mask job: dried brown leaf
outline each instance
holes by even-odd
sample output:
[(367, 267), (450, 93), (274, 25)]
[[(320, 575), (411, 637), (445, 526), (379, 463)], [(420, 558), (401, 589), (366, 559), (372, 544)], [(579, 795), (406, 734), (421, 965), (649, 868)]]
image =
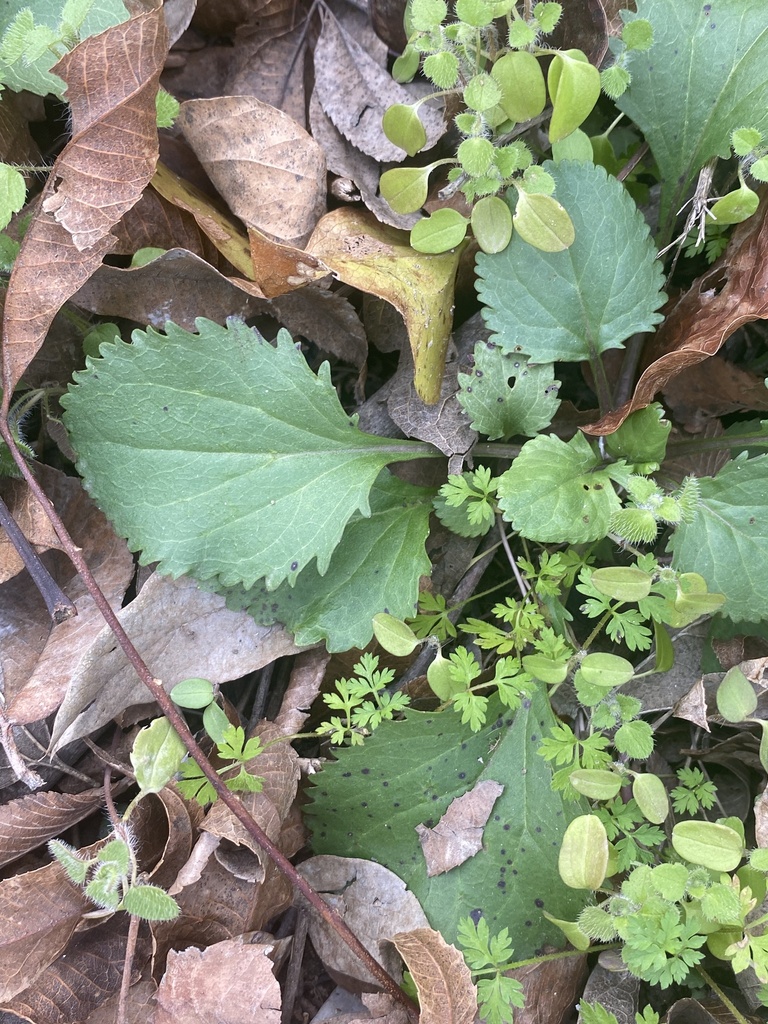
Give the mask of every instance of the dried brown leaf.
[(201, 951), (191, 947), (179, 953), (169, 952), (167, 969), (158, 989), (154, 1024), (237, 1024), (252, 1020), (256, 1024), (280, 1024), (281, 995), (269, 955), (273, 945), (259, 944), (246, 945), (235, 941), (223, 941)]
[(298, 247), (275, 241), (253, 227), (249, 227), (248, 232), (252, 265), (252, 276), (267, 297), (275, 298), (329, 275), (330, 269), (315, 256)]
[(82, 308), (103, 316), (122, 317), (163, 329), (168, 320), (189, 331), (196, 331), (196, 319), (201, 316), (223, 325), (230, 316), (246, 318), (265, 309), (260, 290), (252, 281), (225, 277), (205, 260), (184, 249), (173, 248), (144, 266), (125, 269), (103, 265), (76, 294), (75, 301)]
[(587, 434), (602, 435), (614, 432), (632, 412), (648, 405), (676, 374), (713, 356), (734, 332), (746, 323), (768, 317), (768, 205), (763, 203), (757, 213), (735, 229), (725, 254), (679, 298), (656, 335), (652, 351), (653, 362), (644, 370), (629, 401), (596, 422), (582, 428)]
[(432, 877), (450, 871), (478, 853), (483, 847), (483, 830), (490, 816), (494, 804), (505, 788), (493, 780), (481, 780), (472, 789), (454, 799), (433, 829), (420, 824), (416, 828), (426, 863), (428, 876)]
[(121, 219), (114, 232), (118, 240), (114, 250), (117, 254), (132, 255), (142, 248), (151, 247), (164, 249), (183, 248), (203, 258), (219, 270), (225, 262), (218, 250), (198, 224), (192, 214), (168, 201), (153, 188), (147, 188), (138, 203)]
[(167, 48), (167, 35), (158, 0), (147, 0), (140, 15), (83, 40), (52, 69), (66, 81), (74, 134), (57, 159), (42, 194), (41, 201), (25, 235), (10, 278), (4, 316), (3, 383), (10, 393), (38, 350), (57, 310), (92, 274), (116, 242), (110, 230), (127, 210), (136, 203), (152, 176), (157, 158), (155, 96)]
[(230, 96), (213, 99), (188, 101), (182, 104), (179, 121), (187, 139), (222, 196), (240, 219), (282, 241), (302, 246), (325, 209), (326, 177), (325, 157), (316, 142), (289, 116), (255, 97)]
[(310, 285), (275, 298), (271, 304), (275, 316), (293, 335), (301, 335), (314, 343), (322, 350), (360, 369), (366, 362), (368, 347), (366, 334), (358, 315), (351, 303), (342, 295), (324, 288)]
[(607, 52), (608, 44), (608, 24), (602, 0), (572, 0), (563, 6), (563, 14), (554, 31), (547, 39), (547, 45), (560, 49), (578, 48), (587, 55), (589, 62), (600, 67)]
[(672, 710), (673, 716), (692, 722), (707, 732), (711, 731), (708, 722), (706, 697), (703, 678), (699, 678), (697, 682), (674, 705)]
[(768, 391), (765, 386), (763, 376), (748, 371), (717, 355), (682, 371), (671, 380), (663, 390), (665, 405), (674, 415), (676, 423), (690, 432), (699, 432), (707, 419), (726, 415), (743, 410), (768, 410)]
[(283, 698), (280, 710), (274, 722), (275, 729), (282, 735), (290, 735), (300, 732), (309, 714), (309, 710), (320, 692), (326, 667), (331, 657), (322, 647), (299, 654), (293, 664), (288, 686)]
[[(32, 493), (26, 481), (6, 477), (0, 480), (0, 494), (13, 518), (26, 538), (39, 554), (51, 548), (61, 549), (61, 544), (51, 523), (40, 503)], [(24, 562), (4, 529), (0, 534), (0, 584), (10, 580), (23, 570)]]
[[(201, 591), (193, 580), (186, 578), (175, 580), (155, 574), (144, 586), (136, 599), (119, 613), (120, 620), (139, 652), (168, 689), (184, 678), (201, 676), (220, 684), (255, 670), (279, 657), (298, 652), (291, 637), (282, 627), (260, 627), (247, 613), (229, 611), (222, 596)], [(56, 749), (94, 731), (126, 708), (147, 701), (147, 692), (106, 627), (89, 649), (72, 680), (65, 700), (56, 716), (53, 743)]]
[(574, 1007), (583, 989), (589, 962), (585, 953), (551, 961), (545, 960), (506, 972), (522, 984), (525, 1003), (523, 1008), (514, 1010), (515, 1024), (565, 1024), (572, 1019)]
[(419, 1024), (473, 1024), (477, 1011), (477, 991), (463, 956), (456, 947), (447, 943), (439, 933), (429, 928), (422, 928), (394, 935), (391, 940), (402, 956), (417, 987), (421, 1011)]
[(52, 792), (30, 794), (0, 806), (0, 866), (10, 863), (25, 853), (35, 849), (64, 830), (81, 821), (104, 804), (104, 795), (101, 787), (76, 794)]
[[(381, 865), (361, 859), (322, 855), (313, 857), (298, 866), (298, 870), (314, 889), (341, 914), (363, 944), (392, 976), (399, 980), (401, 973), (399, 959), (389, 944), (392, 934), (429, 926), (428, 922), (418, 902), (399, 877)], [(310, 936), (312, 943), (328, 972), (338, 983), (353, 991), (372, 991), (380, 987), (373, 977), (335, 932), (319, 917), (312, 915), (310, 922)]]
[[(323, 26), (315, 51), (315, 86), (322, 108), (341, 133), (362, 152), (379, 161), (401, 161), (405, 155), (403, 150), (388, 140), (381, 127), (383, 115), (390, 106), (397, 103), (410, 104), (417, 96), (394, 81), (384, 65), (377, 62), (338, 21), (330, 11), (323, 9)], [(425, 104), (417, 110), (427, 135), (426, 149), (432, 148), (448, 129), (441, 113)]]

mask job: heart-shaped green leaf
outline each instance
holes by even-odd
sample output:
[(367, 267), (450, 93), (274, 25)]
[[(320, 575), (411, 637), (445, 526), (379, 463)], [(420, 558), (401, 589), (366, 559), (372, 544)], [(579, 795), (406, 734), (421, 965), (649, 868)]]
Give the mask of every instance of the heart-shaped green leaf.
[(404, 150), (409, 156), (413, 156), (423, 148), (427, 140), (425, 128), (421, 122), (415, 109), (411, 106), (403, 104), (394, 104), (387, 109), (382, 118), (382, 128), (389, 141)]

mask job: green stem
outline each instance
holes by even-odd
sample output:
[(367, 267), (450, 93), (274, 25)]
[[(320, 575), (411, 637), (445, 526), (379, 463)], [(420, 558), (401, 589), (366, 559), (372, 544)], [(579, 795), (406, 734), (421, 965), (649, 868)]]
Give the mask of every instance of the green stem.
[(591, 946), (586, 951), (574, 950), (566, 950), (555, 953), (543, 955), (510, 963), (505, 965), (505, 970), (509, 970), (550, 961), (560, 960), (577, 956), (583, 956), (589, 953), (600, 952), (605, 950), (619, 948), (620, 943), (608, 943)]

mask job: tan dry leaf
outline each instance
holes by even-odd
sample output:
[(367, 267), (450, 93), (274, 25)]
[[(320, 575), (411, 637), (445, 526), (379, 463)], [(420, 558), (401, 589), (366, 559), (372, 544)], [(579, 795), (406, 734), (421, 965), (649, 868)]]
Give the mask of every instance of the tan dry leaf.
[(453, 800), (434, 828), (429, 828), (420, 823), (416, 829), (425, 859), (428, 877), (433, 877), (449, 871), (463, 863), (483, 849), (483, 830), (491, 814), (494, 804), (505, 788), (497, 782), (487, 779), (478, 782), (472, 789)]
[(282, 735), (290, 735), (300, 732), (309, 714), (309, 710), (319, 694), (330, 655), (321, 647), (299, 654), (294, 661), (288, 685), (284, 694), (280, 710), (274, 722), (275, 729)]
[(141, 14), (82, 41), (51, 69), (66, 81), (74, 134), (55, 162), (13, 267), (4, 312), (3, 382), (10, 394), (39, 348), (58, 309), (87, 280), (116, 242), (110, 230), (125, 212), (136, 203), (153, 173), (158, 154), (155, 97), (167, 47), (167, 35), (158, 0), (146, 0)]
[[(380, 161), (403, 161), (405, 151), (389, 141), (382, 130), (382, 117), (388, 108), (396, 103), (410, 104), (417, 98), (415, 94), (393, 80), (386, 67), (381, 65), (345, 29), (327, 8), (322, 8), (323, 26), (314, 54), (315, 74), (315, 88), (323, 109), (339, 131), (364, 153)], [(423, 104), (418, 110), (428, 138), (424, 149), (430, 149), (445, 133), (447, 126), (440, 111)]]
[[(11, 722), (22, 725), (45, 719), (59, 707), (74, 675), (78, 672), (94, 640), (104, 629), (103, 617), (67, 557), (53, 549), (42, 556), (44, 563), (64, 592), (78, 607), (78, 615), (53, 628), (36, 586), (26, 572), (0, 587), (0, 633), (4, 637), (0, 652), (0, 669), (4, 677), (6, 712)], [(134, 571), (133, 560), (124, 540), (117, 537), (110, 523), (86, 494), (79, 481), (49, 467), (40, 466), (37, 471), (39, 480), (86, 559), (109, 603), (118, 610)]]
[(439, 400), (447, 348), (451, 333), (455, 279), (461, 248), (437, 255), (420, 254), (411, 248), (405, 233), (379, 223), (368, 212), (357, 209), (342, 208), (332, 211), (320, 220), (307, 246), (308, 250), (324, 262), (344, 282), (388, 301), (398, 309), (406, 323), (415, 366), (414, 381), (420, 398), (430, 405)]
[(456, 947), (447, 943), (439, 933), (429, 928), (422, 928), (394, 935), (391, 940), (402, 956), (417, 987), (421, 1011), (419, 1024), (472, 1024), (477, 1014), (477, 990), (471, 979), (471, 974), (462, 954)]
[[(45, 511), (24, 480), (5, 477), (0, 480), (0, 494), (14, 520), (26, 538), (39, 554), (51, 548), (61, 549), (61, 543)], [(5, 530), (0, 530), (0, 585), (13, 578), (24, 569), (24, 562)]]
[(0, 866), (8, 864), (86, 818), (104, 803), (104, 793), (102, 787), (75, 794), (52, 792), (30, 794), (8, 802), (0, 806)]
[(642, 373), (630, 400), (598, 421), (581, 428), (586, 434), (603, 435), (614, 432), (632, 412), (648, 405), (676, 374), (714, 355), (738, 328), (751, 321), (768, 317), (768, 204), (762, 203), (757, 213), (735, 229), (725, 254), (679, 298), (654, 338), (651, 363)]
[(674, 716), (692, 722), (707, 732), (711, 731), (708, 723), (706, 697), (703, 678), (699, 679), (690, 690), (686, 693), (673, 705), (672, 712)]
[(154, 1024), (245, 1024), (280, 1024), (281, 993), (268, 955), (273, 946), (264, 944), (247, 945), (236, 941), (223, 941), (202, 950), (191, 947), (181, 952), (170, 951), (168, 958), (168, 966), (157, 991)]
[(191, 100), (182, 104), (179, 121), (187, 139), (221, 195), (240, 219), (279, 240), (301, 246), (306, 242), (325, 207), (326, 179), (325, 157), (317, 143), (289, 116), (255, 97), (232, 96), (201, 100)]
[[(428, 922), (418, 902), (399, 877), (381, 865), (362, 859), (320, 855), (303, 862), (296, 868), (326, 902), (338, 911), (362, 943), (391, 976), (399, 980), (401, 973), (399, 959), (388, 943), (393, 934), (429, 926)], [(311, 941), (329, 974), (341, 985), (355, 992), (378, 990), (380, 985), (339, 937), (320, 917), (312, 914), (309, 927)]]
[(329, 275), (331, 270), (316, 257), (300, 248), (275, 241), (253, 227), (248, 228), (252, 266), (251, 274), (267, 298), (276, 298)]
[(245, 319), (266, 308), (261, 291), (255, 283), (224, 276), (205, 260), (184, 249), (173, 248), (144, 266), (129, 268), (120, 268), (102, 265), (73, 298), (79, 307), (104, 316), (129, 318), (162, 331), (169, 320), (188, 331), (196, 332), (196, 318), (203, 317), (223, 325), (230, 316)]

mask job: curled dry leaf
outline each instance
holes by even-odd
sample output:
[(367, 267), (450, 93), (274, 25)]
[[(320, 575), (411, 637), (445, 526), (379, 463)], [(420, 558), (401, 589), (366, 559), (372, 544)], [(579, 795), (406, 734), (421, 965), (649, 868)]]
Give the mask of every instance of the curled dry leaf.
[(650, 404), (654, 397), (675, 375), (715, 354), (735, 331), (746, 323), (768, 316), (768, 205), (763, 202), (757, 214), (736, 228), (724, 256), (693, 284), (677, 301), (656, 335), (652, 351), (653, 360), (641, 375), (632, 398), (621, 407), (582, 429), (593, 436), (613, 433), (631, 413)]
[(275, 298), (326, 276), (330, 273), (330, 269), (315, 256), (297, 247), (277, 242), (250, 226), (248, 232), (252, 265), (251, 274), (267, 298)]
[(711, 732), (708, 721), (706, 696), (703, 678), (699, 679), (674, 705), (672, 711), (674, 716), (692, 722), (707, 732)]
[(427, 866), (427, 875), (431, 877), (447, 872), (463, 863), (483, 848), (483, 830), (491, 814), (494, 804), (505, 788), (497, 782), (487, 779), (478, 782), (472, 789), (453, 800), (442, 817), (433, 829), (419, 824), (416, 829)]
[(402, 956), (417, 987), (421, 1011), (419, 1024), (472, 1024), (476, 1017), (477, 1007), (477, 991), (464, 958), (457, 948), (448, 944), (438, 932), (427, 927), (394, 935), (391, 940)]
[(154, 1018), (154, 1024), (237, 1024), (249, 1021), (260, 1024), (280, 1024), (281, 993), (273, 972), (273, 964), (268, 955), (273, 947), (265, 944), (247, 945), (237, 941), (223, 941), (202, 950), (191, 947), (180, 952), (170, 951), (168, 965), (156, 995), (157, 1007)]
[[(380, 65), (345, 29), (329, 10), (323, 9), (323, 26), (315, 51), (315, 88), (324, 111), (342, 134), (364, 153), (380, 161), (402, 161), (405, 152), (389, 141), (382, 130), (382, 118), (387, 109), (395, 103), (410, 104), (417, 96), (394, 81), (385, 66)], [(424, 104), (418, 111), (427, 135), (426, 149), (430, 148), (442, 137), (447, 127), (441, 113)]]
[(371, 214), (357, 209), (343, 208), (332, 211), (320, 220), (307, 246), (308, 250), (322, 260), (344, 282), (388, 301), (398, 309), (406, 323), (414, 361), (414, 383), (421, 399), (430, 404), (439, 400), (447, 347), (451, 334), (454, 284), (461, 248), (434, 256), (417, 253), (410, 247), (406, 233), (378, 223)]
[(191, 100), (182, 104), (179, 121), (187, 139), (218, 190), (235, 214), (248, 225), (252, 225), (280, 240), (299, 245), (306, 241), (325, 207), (326, 165), (322, 150), (300, 125), (280, 110), (251, 96), (231, 96), (202, 100)]
[(152, 176), (158, 153), (155, 107), (155, 96), (167, 48), (167, 35), (158, 0), (146, 0), (139, 15), (82, 41), (52, 69), (67, 82), (67, 96), (71, 110), (73, 136), (56, 160), (24, 239), (10, 278), (4, 313), (3, 382), (9, 394), (38, 350), (58, 309), (92, 274), (116, 242), (110, 229), (138, 199)]

